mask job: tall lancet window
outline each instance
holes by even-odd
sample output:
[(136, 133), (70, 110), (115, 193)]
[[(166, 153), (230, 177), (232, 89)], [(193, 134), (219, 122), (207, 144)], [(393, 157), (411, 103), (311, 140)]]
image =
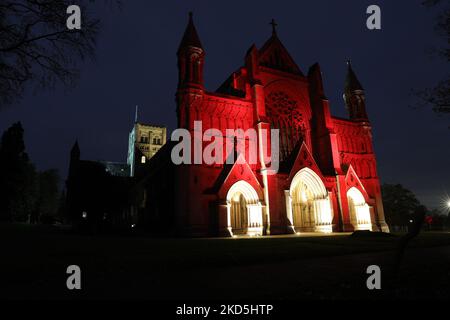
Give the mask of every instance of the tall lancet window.
[(189, 57), (190, 61), (188, 68), (189, 73), (188, 77), (188, 81), (196, 83), (200, 83), (201, 82), (200, 75), (201, 77), (200, 62), (200, 58), (198, 54), (194, 53)]
[(276, 91), (270, 93), (266, 98), (266, 112), (271, 122), (271, 127), (275, 129), (279, 129), (280, 139), (279, 143), (280, 149), (280, 160), (283, 161), (290, 155), (299, 142), (303, 140), (304, 138), (303, 118), (296, 101), (288, 96), (285, 92), (280, 91)]

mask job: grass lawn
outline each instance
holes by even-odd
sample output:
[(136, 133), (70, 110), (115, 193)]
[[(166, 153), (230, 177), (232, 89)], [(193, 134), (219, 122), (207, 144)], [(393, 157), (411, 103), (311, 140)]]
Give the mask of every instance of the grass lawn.
[[(2, 247), (0, 297), (9, 299), (82, 298), (105, 299), (110, 298), (191, 299), (273, 298), (280, 299), (313, 298), (378, 298), (392, 295), (392, 291), (384, 295), (368, 293), (365, 284), (367, 265), (377, 264), (387, 269), (392, 259), (392, 251), (396, 246), (400, 235), (354, 236), (350, 235), (270, 237), (221, 239), (166, 239), (135, 236), (93, 236), (70, 234), (54, 227), (4, 224), (0, 226), (0, 241)], [(396, 292), (404, 290), (404, 297), (421, 297), (425, 295), (446, 295), (448, 289), (442, 288), (450, 276), (450, 233), (421, 233), (412, 241), (407, 252)], [(73, 292), (66, 289), (66, 267), (73, 264), (80, 265), (82, 272), (82, 290)], [(433, 282), (426, 278), (432, 273)], [(411, 281), (418, 285), (411, 286)]]

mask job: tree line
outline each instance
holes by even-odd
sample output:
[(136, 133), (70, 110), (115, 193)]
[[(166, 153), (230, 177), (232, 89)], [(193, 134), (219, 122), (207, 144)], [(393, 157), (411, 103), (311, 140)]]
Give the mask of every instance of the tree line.
[[(412, 224), (413, 219), (415, 219), (415, 213), (419, 207), (423, 206), (412, 191), (400, 184), (385, 184), (382, 185), (382, 195), (386, 221), (393, 231), (395, 231), (395, 227), (407, 227)], [(436, 209), (426, 209), (426, 214), (424, 224), (424, 228), (430, 230), (441, 230), (450, 228), (450, 221), (449, 208), (441, 209), (434, 208)]]
[(59, 175), (57, 170), (53, 169), (42, 171), (37, 171), (26, 152), (24, 138), (24, 130), (20, 122), (15, 123), (3, 133), (0, 143), (0, 221), (10, 221), (36, 223), (52, 223), (60, 216), (64, 201), (63, 197), (59, 192)]

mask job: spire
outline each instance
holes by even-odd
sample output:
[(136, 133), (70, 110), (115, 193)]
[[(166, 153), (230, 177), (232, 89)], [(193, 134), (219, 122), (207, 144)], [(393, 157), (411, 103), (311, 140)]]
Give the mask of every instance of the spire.
[(71, 159), (78, 160), (80, 159), (80, 150), (78, 142), (78, 140), (76, 140), (71, 150)]
[(191, 46), (203, 49), (197, 32), (193, 21), (193, 13), (189, 11), (189, 20), (179, 47), (178, 50), (179, 51), (183, 48)]
[(76, 174), (77, 171), (79, 167), (80, 157), (80, 149), (78, 143), (77, 139), (72, 147), (70, 154), (69, 166), (68, 177), (68, 181), (72, 179)]
[(138, 105), (136, 105), (135, 110), (135, 121), (133, 122), (137, 123), (138, 121)]
[(178, 88), (187, 87), (199, 89), (203, 89), (203, 73), (204, 57), (205, 53), (203, 49), (195, 27), (193, 22), (192, 13), (191, 11), (189, 14), (189, 21), (177, 52), (178, 60), (179, 77), (178, 82)]
[(353, 70), (351, 65), (351, 61), (349, 60), (347, 60), (348, 71), (347, 73), (345, 85), (345, 90), (347, 91), (362, 90), (360, 91), (364, 90), (362, 86), (356, 76), (356, 75)]
[(358, 80), (352, 68), (350, 60), (347, 61), (348, 69), (347, 75), (346, 77), (344, 93), (343, 97), (351, 120), (364, 121), (368, 121), (368, 117), (366, 112), (365, 101), (365, 95), (364, 90), (362, 86)]

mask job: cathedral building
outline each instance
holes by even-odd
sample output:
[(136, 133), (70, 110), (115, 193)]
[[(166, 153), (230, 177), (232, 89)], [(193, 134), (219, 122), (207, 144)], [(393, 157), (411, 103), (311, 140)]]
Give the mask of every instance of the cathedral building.
[[(151, 173), (145, 178), (146, 198), (142, 208), (149, 219), (165, 216), (166, 226), (178, 234), (195, 236), (218, 235), (223, 236), (280, 234), (310, 232), (331, 232), (365, 230), (389, 232), (385, 219), (369, 118), (366, 109), (365, 93), (349, 61), (343, 94), (349, 117), (345, 119), (331, 116), (329, 102), (325, 95), (320, 67), (317, 63), (311, 66), (305, 75), (280, 41), (274, 22), (271, 36), (259, 49), (253, 44), (245, 55), (243, 65), (230, 75), (215, 92), (204, 87), (203, 71), (206, 64), (206, 54), (190, 13), (188, 23), (177, 52), (179, 73), (176, 95), (178, 126), (195, 135), (194, 121), (202, 121), (202, 133), (211, 128), (220, 129), (225, 140), (236, 138), (226, 136), (226, 129), (255, 129), (258, 133), (263, 129), (279, 129), (280, 168), (275, 174), (269, 171), (263, 161), (253, 165), (247, 162), (247, 154), (232, 164), (169, 164), (171, 143), (161, 150), (159, 159), (149, 166)], [(160, 186), (162, 180), (174, 182)], [(246, 149), (249, 141), (241, 141)]]
[[(261, 48), (251, 45), (243, 58), (243, 65), (233, 72), (216, 91), (205, 89), (203, 73), (206, 62), (206, 54), (190, 13), (187, 26), (177, 52), (178, 68), (178, 85), (176, 89), (177, 127), (190, 134), (191, 145), (196, 143), (195, 134), (205, 135), (212, 128), (219, 132), (222, 143), (235, 146), (222, 155), (224, 159), (234, 158), (234, 162), (213, 163), (197, 162), (177, 164), (172, 160), (176, 141), (166, 141), (166, 128), (142, 125), (136, 121), (129, 138), (128, 163), (131, 167), (131, 177), (126, 180), (129, 205), (123, 215), (135, 226), (155, 233), (188, 236), (250, 236), (312, 232), (326, 233), (365, 230), (390, 232), (385, 220), (376, 160), (372, 140), (372, 128), (366, 109), (365, 92), (349, 61), (343, 95), (349, 118), (331, 116), (328, 98), (325, 94), (320, 67), (317, 62), (304, 74), (282, 43), (272, 22), (273, 32)], [(278, 129), (279, 168), (274, 170), (261, 151), (271, 137), (263, 136), (272, 129)], [(255, 136), (229, 136), (228, 129), (254, 130)], [(257, 146), (257, 161), (249, 161), (251, 143)], [(208, 142), (202, 141), (200, 146), (206, 146)]]

